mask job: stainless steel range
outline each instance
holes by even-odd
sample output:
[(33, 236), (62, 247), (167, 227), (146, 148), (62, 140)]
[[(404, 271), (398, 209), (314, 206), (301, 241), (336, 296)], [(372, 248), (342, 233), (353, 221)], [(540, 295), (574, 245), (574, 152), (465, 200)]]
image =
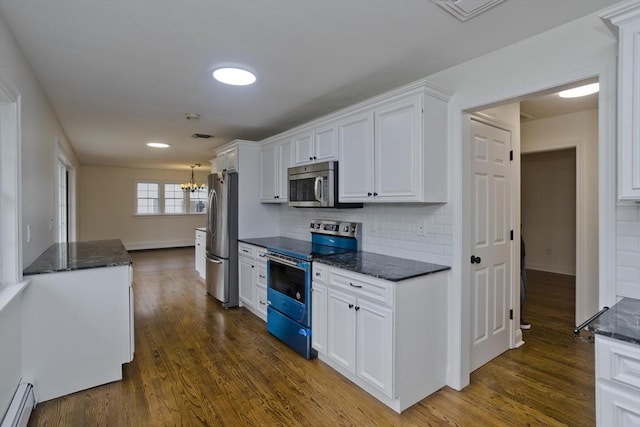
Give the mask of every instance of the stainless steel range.
[(268, 299), (267, 316), (267, 330), (309, 360), (317, 356), (317, 352), (311, 348), (311, 281), (313, 260), (329, 255), (359, 250), (361, 235), (361, 223), (326, 220), (312, 220), (310, 224), (311, 242), (292, 239), (280, 239), (278, 246), (268, 246), (267, 281), (267, 295)]

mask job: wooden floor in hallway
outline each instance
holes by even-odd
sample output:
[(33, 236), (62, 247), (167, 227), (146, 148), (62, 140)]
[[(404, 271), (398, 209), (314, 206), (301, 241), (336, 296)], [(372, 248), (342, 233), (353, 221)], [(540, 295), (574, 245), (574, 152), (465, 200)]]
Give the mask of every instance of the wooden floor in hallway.
[[(134, 361), (123, 367), (124, 380), (38, 404), (28, 426), (416, 426), (496, 426), (554, 425), (595, 426), (594, 345), (572, 337), (575, 287), (573, 277), (529, 271), (529, 290), (524, 314), (534, 327), (524, 332), (525, 346), (507, 352), (472, 373), (470, 385), (460, 392), (446, 387), (400, 414), (394, 412), (318, 360), (306, 361), (265, 331), (265, 323), (244, 309), (222, 309), (214, 299), (206, 295), (204, 284), (194, 271), (194, 248), (132, 252), (134, 271), (136, 345)], [(439, 325), (421, 325), (425, 327), (443, 327)]]

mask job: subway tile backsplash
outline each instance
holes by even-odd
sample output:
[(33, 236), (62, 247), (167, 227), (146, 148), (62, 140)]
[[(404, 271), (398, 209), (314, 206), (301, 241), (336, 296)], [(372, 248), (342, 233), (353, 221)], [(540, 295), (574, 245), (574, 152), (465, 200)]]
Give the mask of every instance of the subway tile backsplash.
[(617, 285), (617, 295), (635, 298), (640, 298), (640, 206), (618, 206), (616, 211), (617, 223), (617, 251), (616, 255), (617, 263), (616, 273)]
[(308, 226), (311, 219), (320, 219), (346, 220), (363, 223), (361, 249), (365, 251), (415, 260), (452, 266), (452, 213), (449, 204), (424, 205), (402, 204), (372, 204), (360, 209), (344, 209), (346, 210), (294, 208), (282, 204), (280, 219), (280, 234), (285, 237), (307, 240), (311, 238)]

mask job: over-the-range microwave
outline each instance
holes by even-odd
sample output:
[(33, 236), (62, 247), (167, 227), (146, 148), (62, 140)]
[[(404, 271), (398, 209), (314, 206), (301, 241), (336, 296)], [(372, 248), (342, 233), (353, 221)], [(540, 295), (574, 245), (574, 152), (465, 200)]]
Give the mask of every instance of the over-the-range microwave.
[(288, 168), (288, 192), (289, 206), (297, 207), (320, 208), (361, 208), (363, 203), (340, 203), (338, 199), (338, 161), (328, 161), (324, 162)]

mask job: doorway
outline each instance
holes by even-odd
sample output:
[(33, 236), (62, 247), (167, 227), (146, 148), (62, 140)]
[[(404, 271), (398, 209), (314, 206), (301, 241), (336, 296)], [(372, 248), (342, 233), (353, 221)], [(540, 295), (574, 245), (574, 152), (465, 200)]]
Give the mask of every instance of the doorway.
[[(569, 201), (572, 205), (569, 214), (574, 221), (563, 226), (572, 228), (568, 238), (572, 245), (568, 262), (575, 266), (563, 272), (576, 272), (576, 297), (575, 324), (579, 324), (597, 310), (598, 298), (598, 174), (590, 173), (598, 170), (598, 144), (599, 140), (597, 98), (596, 94), (596, 109), (583, 110), (579, 107), (561, 114), (538, 119), (527, 113), (522, 121), (521, 101), (525, 99), (537, 99), (548, 95), (553, 97), (559, 90), (582, 85), (594, 79), (590, 79), (510, 101), (506, 104), (474, 113), (513, 132), (514, 159), (511, 163), (512, 173), (507, 187), (512, 190), (510, 224), (515, 238), (510, 242), (510, 256), (505, 271), (511, 271), (508, 285), (511, 296), (508, 307), (512, 310), (509, 331), (511, 338), (508, 346), (492, 349), (496, 355), (510, 348), (515, 348), (524, 344), (520, 323), (520, 267), (519, 263), (520, 253), (519, 239), (524, 215), (521, 211), (521, 177), (522, 165), (519, 152), (528, 153), (562, 151), (574, 160), (563, 164), (562, 176), (569, 174), (575, 177), (574, 195)], [(478, 329), (477, 320), (472, 317), (470, 333), (470, 370), (477, 368), (483, 361), (476, 352), (474, 331)], [(469, 194), (470, 222), (468, 230), (472, 231), (477, 214), (472, 194)], [(467, 153), (468, 159), (472, 161), (473, 134), (469, 132)], [(476, 307), (480, 302), (476, 300), (477, 294), (470, 289), (470, 308)], [(543, 250), (543, 254), (552, 259), (554, 250), (547, 245)], [(470, 282), (472, 287), (475, 268), (473, 264), (469, 269)], [(470, 234), (470, 251), (473, 256), (473, 235)], [(556, 185), (553, 181), (545, 178), (547, 187)], [(473, 190), (473, 177), (469, 176), (469, 188)], [(531, 241), (535, 246), (538, 242)], [(519, 114), (514, 114), (515, 109)]]

